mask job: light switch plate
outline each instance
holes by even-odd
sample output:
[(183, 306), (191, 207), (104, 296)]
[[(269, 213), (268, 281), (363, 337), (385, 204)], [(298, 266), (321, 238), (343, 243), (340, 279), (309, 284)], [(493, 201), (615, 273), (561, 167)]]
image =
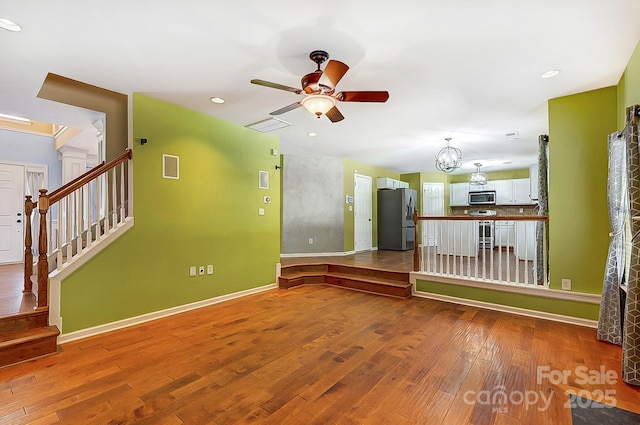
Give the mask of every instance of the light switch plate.
[(214, 266), (211, 264), (207, 266), (207, 274), (212, 275), (214, 271)]
[(563, 290), (571, 290), (571, 286), (572, 284), (571, 279), (562, 279), (561, 285)]
[(200, 266), (199, 269), (199, 273), (200, 275), (204, 275), (205, 273), (205, 268), (204, 266)]
[(265, 215), (265, 211), (264, 208), (259, 208), (258, 214), (261, 216), (264, 216)]
[(189, 276), (192, 276), (190, 277), (196, 276), (196, 266), (191, 266), (189, 269)]

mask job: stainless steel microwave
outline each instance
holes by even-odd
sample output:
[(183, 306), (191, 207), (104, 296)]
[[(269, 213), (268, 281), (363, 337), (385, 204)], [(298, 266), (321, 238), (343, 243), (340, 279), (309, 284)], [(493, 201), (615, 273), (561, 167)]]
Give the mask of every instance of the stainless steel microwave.
[(468, 201), (469, 205), (485, 205), (489, 204), (496, 205), (496, 191), (478, 191), (476, 192), (469, 192), (468, 197)]

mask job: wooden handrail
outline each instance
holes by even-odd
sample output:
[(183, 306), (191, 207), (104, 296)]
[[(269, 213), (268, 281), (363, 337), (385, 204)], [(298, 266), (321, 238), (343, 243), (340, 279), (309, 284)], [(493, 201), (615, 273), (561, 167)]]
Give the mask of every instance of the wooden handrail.
[(453, 221), (479, 221), (477, 220), (486, 221), (548, 221), (550, 217), (546, 216), (475, 216), (471, 216), (466, 215), (462, 216), (420, 216), (416, 217), (416, 221), (436, 220)]
[(77, 190), (94, 179), (112, 169), (126, 160), (132, 158), (132, 149), (127, 149), (124, 153), (107, 164), (95, 167), (91, 170), (78, 178), (71, 181), (48, 195), (49, 199), (49, 206)]
[(64, 185), (53, 191), (49, 193), (49, 197), (53, 196), (53, 195), (62, 190), (68, 185), (74, 184), (78, 181), (82, 179), (89, 174), (94, 172), (94, 171), (99, 169), (105, 165), (105, 161), (103, 161), (95, 167), (81, 175), (72, 180), (68, 182)]

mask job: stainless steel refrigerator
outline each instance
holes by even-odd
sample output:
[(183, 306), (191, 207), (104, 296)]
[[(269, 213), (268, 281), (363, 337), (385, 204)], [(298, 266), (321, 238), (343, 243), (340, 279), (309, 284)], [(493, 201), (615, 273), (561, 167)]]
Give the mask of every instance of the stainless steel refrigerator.
[(416, 190), (405, 188), (391, 190), (385, 189), (377, 191), (377, 218), (378, 240), (378, 249), (385, 250), (410, 250), (414, 248), (414, 229), (413, 214), (416, 207), (417, 195)]

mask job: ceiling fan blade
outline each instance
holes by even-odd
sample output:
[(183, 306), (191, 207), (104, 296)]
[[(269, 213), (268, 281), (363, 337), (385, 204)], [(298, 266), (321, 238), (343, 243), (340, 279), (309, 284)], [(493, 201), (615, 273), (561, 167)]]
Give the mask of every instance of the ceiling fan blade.
[(386, 102), (389, 97), (388, 91), (344, 91), (339, 93), (335, 96), (337, 100), (348, 102)]
[(338, 109), (334, 106), (325, 114), (333, 123), (338, 122), (344, 119), (344, 117)]
[(323, 72), (323, 74), (318, 83), (328, 87), (335, 88), (338, 83), (348, 70), (349, 68), (347, 65), (339, 61), (333, 60), (329, 60)]
[(288, 112), (301, 106), (301, 102), (297, 102), (292, 104), (291, 104), (275, 111), (271, 112), (270, 115), (279, 115)]
[(298, 94), (302, 93), (302, 91), (303, 90), (292, 87), (283, 85), (280, 84), (267, 81), (258, 79), (253, 79), (252, 78), (251, 83), (258, 85), (274, 88), (291, 92)]

